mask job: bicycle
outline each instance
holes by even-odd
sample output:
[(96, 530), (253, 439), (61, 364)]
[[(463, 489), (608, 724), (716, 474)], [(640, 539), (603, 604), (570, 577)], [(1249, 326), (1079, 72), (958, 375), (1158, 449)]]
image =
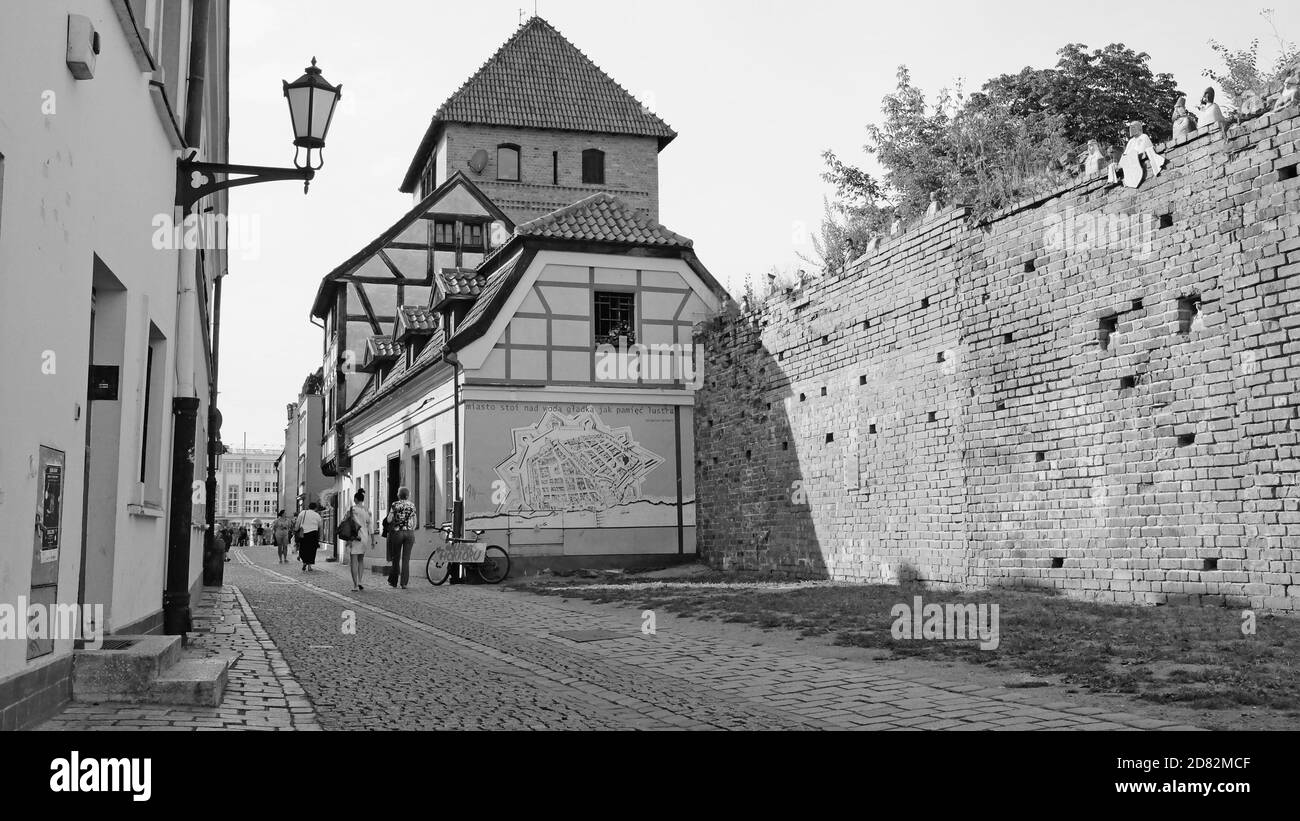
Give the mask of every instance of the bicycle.
[(511, 560), (506, 550), (497, 545), (482, 545), (479, 540), (486, 530), (472, 530), (474, 539), (455, 539), (452, 523), (446, 523), (439, 529), (445, 534), (445, 543), (431, 554), (426, 563), (426, 577), (435, 587), (446, 583), (452, 563), (472, 565), (480, 579), (487, 584), (499, 584), (508, 576)]

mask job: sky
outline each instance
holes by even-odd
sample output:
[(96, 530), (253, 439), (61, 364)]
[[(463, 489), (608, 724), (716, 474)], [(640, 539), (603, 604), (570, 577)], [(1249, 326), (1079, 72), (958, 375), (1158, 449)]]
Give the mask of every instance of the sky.
[[(735, 294), (750, 276), (757, 286), (773, 266), (785, 272), (804, 266), (830, 188), (820, 179), (825, 149), (871, 168), (861, 146), (901, 63), (929, 95), (960, 82), (969, 90), (1002, 73), (1055, 65), (1057, 49), (1074, 41), (1097, 49), (1115, 41), (1150, 54), (1153, 71), (1171, 73), (1193, 102), (1207, 84), (1201, 70), (1219, 65), (1210, 37), (1237, 49), (1260, 37), (1262, 57), (1272, 57), (1272, 32), (1256, 6), (1202, 1), (1098, 0), (1081, 5), (1032, 2), (869, 3), (846, 0), (539, 0), (537, 11), (606, 72), (665, 119), (680, 135), (660, 156), (660, 221), (693, 240), (702, 262)], [(397, 188), (435, 109), (487, 60), (533, 10), (533, 0), (231, 0), (231, 163), (284, 166), (292, 164), (292, 132), (280, 80), (295, 80), (314, 55), (327, 80), (344, 87), (320, 170), (307, 197), (294, 182), (267, 183), (232, 190), (230, 273), (223, 286), (220, 397), (225, 442), (282, 445), (286, 404), (294, 401), (305, 377), (322, 365), (322, 332), (309, 317), (319, 280), (409, 210), (413, 201)], [(1283, 35), (1300, 40), (1300, 4), (1278, 5), (1274, 19)]]

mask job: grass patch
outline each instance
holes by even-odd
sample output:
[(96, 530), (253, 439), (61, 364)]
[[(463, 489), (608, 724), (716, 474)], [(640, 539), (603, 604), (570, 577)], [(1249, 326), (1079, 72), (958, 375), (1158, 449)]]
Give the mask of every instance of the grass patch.
[[(790, 580), (762, 573), (724, 573), (715, 571), (692, 576), (690, 582), (650, 586), (635, 575), (595, 580), (543, 579), (519, 586), (532, 592), (607, 603), (629, 603), (640, 609), (660, 609), (689, 618), (755, 625), (766, 630), (788, 630), (807, 637), (825, 637), (839, 645), (889, 650), (894, 656), (977, 664), (1001, 671), (1060, 678), (1071, 686), (1099, 693), (1121, 693), (1151, 701), (1202, 709), (1228, 709), (1249, 705), (1281, 710), (1300, 710), (1300, 619), (1259, 615), (1256, 635), (1242, 635), (1240, 610), (1176, 605), (1145, 607), (1095, 604), (1032, 592), (997, 590), (965, 594), (924, 589), (920, 586), (818, 584), (791, 587)], [(920, 595), (926, 603), (999, 604), (1000, 647), (984, 652), (975, 641), (902, 641), (893, 639), (891, 609)]]

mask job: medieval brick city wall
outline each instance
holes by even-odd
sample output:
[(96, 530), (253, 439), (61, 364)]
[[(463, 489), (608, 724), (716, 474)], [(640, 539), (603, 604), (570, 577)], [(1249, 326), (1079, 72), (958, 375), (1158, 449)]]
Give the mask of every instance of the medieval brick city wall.
[(1178, 143), (1157, 147), (1169, 164), (1137, 189), (1107, 184), (1104, 175), (971, 226), (960, 209), (930, 217), (840, 273), (770, 296), (747, 313), (719, 320), (703, 330), (707, 374), (696, 412), (701, 551), (713, 565), (734, 568), (780, 568), (839, 579), (870, 581), (916, 579), (951, 588), (1028, 587), (1104, 601), (1151, 603), (1180, 600), (1284, 610), (1300, 609), (1300, 153), (1300, 119), (1293, 108), (1247, 121), (1224, 138), (1205, 129)]

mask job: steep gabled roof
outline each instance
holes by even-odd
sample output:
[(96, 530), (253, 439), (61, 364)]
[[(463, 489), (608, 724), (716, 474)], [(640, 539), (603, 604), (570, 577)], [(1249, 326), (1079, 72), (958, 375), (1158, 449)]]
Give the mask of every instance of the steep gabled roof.
[(400, 188), (405, 194), (413, 191), (443, 125), (447, 122), (657, 137), (660, 150), (676, 137), (676, 132), (591, 61), (588, 57), (541, 17), (534, 17), (525, 24), (436, 111)]
[(692, 240), (672, 232), (652, 219), (634, 210), (618, 197), (601, 192), (543, 217), (518, 226), (510, 240), (498, 248), (480, 264), (479, 273), (487, 278), (482, 291), (449, 342), (449, 347), (457, 351), (483, 334), (529, 267), (536, 249), (561, 247), (603, 253), (625, 254), (637, 249), (647, 249), (639, 252), (678, 257), (685, 261), (707, 287), (716, 294), (725, 295), (726, 291), (713, 277), (695, 255)]
[(329, 299), (339, 282), (381, 251), (430, 210), (456, 186), (463, 186), (480, 203), (490, 216), (502, 221), (509, 229), (514, 222), (499, 208), (462, 172), (458, 170), (389, 228), (323, 278), (319, 286), (313, 303), (311, 315), (324, 320), (330, 309)]

